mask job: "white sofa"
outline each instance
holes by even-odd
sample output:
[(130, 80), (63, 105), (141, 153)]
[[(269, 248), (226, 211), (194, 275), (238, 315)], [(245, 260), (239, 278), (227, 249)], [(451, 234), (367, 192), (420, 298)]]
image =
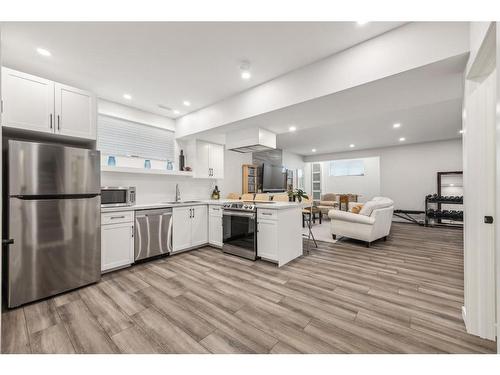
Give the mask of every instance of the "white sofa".
[(365, 241), (368, 248), (372, 242), (383, 237), (386, 240), (390, 232), (394, 208), (392, 199), (383, 197), (375, 197), (370, 201), (366, 202), (359, 214), (337, 210), (330, 210), (328, 215), (331, 220), (331, 232), (334, 239), (338, 236), (341, 237), (347, 237), (363, 241)]

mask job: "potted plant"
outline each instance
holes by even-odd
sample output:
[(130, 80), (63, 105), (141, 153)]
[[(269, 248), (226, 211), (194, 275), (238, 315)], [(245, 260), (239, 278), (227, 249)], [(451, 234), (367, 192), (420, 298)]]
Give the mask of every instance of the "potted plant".
[(294, 203), (297, 199), (299, 203), (302, 202), (302, 199), (309, 199), (308, 195), (301, 189), (297, 189), (293, 190), (288, 190), (287, 195), (288, 193), (289, 199), (290, 201), (294, 201)]

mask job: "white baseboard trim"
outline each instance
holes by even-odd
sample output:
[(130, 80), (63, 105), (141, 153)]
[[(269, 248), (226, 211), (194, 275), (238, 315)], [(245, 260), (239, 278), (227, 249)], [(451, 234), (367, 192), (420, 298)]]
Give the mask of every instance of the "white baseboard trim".
[(467, 326), (466, 311), (466, 307), (464, 306), (463, 305), (461, 309), (462, 313), (462, 318), (466, 327), (466, 331), (468, 332)]

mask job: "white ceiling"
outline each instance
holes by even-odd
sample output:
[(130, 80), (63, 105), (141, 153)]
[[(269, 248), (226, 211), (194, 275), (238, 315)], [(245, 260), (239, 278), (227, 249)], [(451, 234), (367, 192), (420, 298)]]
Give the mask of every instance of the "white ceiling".
[[(261, 22), (195, 23), (179, 22), (135, 23), (102, 23), (8, 22), (2, 24), (2, 57), (3, 65), (93, 91), (100, 97), (171, 117), (176, 117), (172, 112), (158, 108), (159, 104), (180, 110), (183, 114), (207, 106), (227, 97), (340, 51), (399, 26), (402, 22), (372, 22), (360, 27), (354, 22)], [(252, 77), (249, 81), (243, 81), (240, 77), (239, 65), (242, 60), (250, 60)], [(38, 47), (43, 47), (52, 53), (51, 57), (39, 56), (34, 49)], [(133, 98), (129, 102), (121, 96), (128, 92)], [(183, 100), (188, 100), (193, 104), (188, 108), (183, 106)]]
[[(224, 142), (224, 133), (240, 127), (261, 127), (277, 133), (277, 143), (280, 148), (303, 155), (313, 155), (312, 148), (317, 149), (316, 154), (323, 154), (353, 150), (348, 145), (355, 144), (355, 150), (383, 147), (401, 144), (398, 138), (406, 138), (405, 143), (416, 143), (448, 139), (460, 137), (463, 89), (463, 73), (467, 59), (467, 53), (416, 69), (320, 98), (240, 121), (204, 134), (198, 135), (208, 140)], [(401, 123), (400, 129), (393, 129), (393, 123)], [(298, 129), (294, 133), (287, 130), (293, 125)]]

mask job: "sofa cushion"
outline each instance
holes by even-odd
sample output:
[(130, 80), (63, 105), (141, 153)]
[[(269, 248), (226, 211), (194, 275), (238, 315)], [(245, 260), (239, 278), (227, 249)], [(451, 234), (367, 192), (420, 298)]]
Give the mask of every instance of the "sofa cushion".
[(372, 225), (375, 223), (375, 219), (373, 217), (369, 217), (345, 211), (337, 210), (330, 210), (328, 214), (329, 218), (332, 219), (332, 223), (337, 220), (354, 223), (361, 224), (367, 224)]
[(363, 206), (363, 204), (358, 204), (354, 206), (353, 206), (350, 211), (351, 212), (355, 214), (359, 214), (359, 213), (361, 210)]
[(319, 206), (334, 206), (336, 202), (334, 201), (320, 201), (319, 204)]
[(376, 200), (372, 199), (371, 201), (366, 202), (363, 206), (363, 207), (359, 213), (361, 215), (367, 216), (371, 216), (374, 210), (392, 206), (394, 202), (391, 199), (383, 197), (374, 197), (378, 199)]

